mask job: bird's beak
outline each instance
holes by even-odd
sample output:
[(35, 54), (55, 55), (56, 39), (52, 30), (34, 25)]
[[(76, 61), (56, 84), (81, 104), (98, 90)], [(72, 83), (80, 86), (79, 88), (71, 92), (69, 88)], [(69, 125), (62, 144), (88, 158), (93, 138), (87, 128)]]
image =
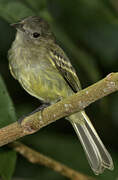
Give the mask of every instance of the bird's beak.
[(11, 25), (11, 26), (22, 31), (24, 31), (23, 26), (23, 24), (21, 23), (14, 23), (9, 25)]

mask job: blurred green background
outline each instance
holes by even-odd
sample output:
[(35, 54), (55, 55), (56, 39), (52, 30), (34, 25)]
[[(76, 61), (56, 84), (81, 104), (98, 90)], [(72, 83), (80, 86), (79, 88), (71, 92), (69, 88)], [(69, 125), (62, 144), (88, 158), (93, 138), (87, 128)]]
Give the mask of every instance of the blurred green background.
[[(50, 24), (56, 36), (59, 43), (67, 53), (78, 74), (83, 88), (88, 86), (96, 82), (111, 72), (117, 72), (118, 62), (118, 0), (76, 0), (72, 1), (62, 0), (0, 0), (0, 79), (0, 128), (14, 121), (23, 115), (33, 110), (40, 105), (39, 101), (29, 95), (22, 89), (17, 81), (13, 79), (8, 70), (8, 64), (7, 53), (15, 36), (15, 30), (10, 25), (10, 23), (14, 23), (27, 16), (34, 15), (38, 15), (46, 19)], [(81, 146), (70, 124), (66, 120), (62, 119), (42, 129), (36, 134), (25, 137), (21, 139), (24, 143), (37, 150), (67, 165), (76, 170), (89, 175), (94, 176), (89, 166)], [(114, 171), (105, 171), (103, 175), (97, 176), (97, 179), (104, 180), (114, 180), (118, 179), (118, 94), (117, 92), (89, 106), (86, 110), (105, 145), (112, 155), (115, 167)], [(25, 159), (19, 155), (17, 156), (15, 152), (5, 147), (0, 149), (0, 174), (4, 180), (10, 180), (11, 176), (15, 179), (30, 179), (53, 180), (63, 180), (68, 179), (51, 170), (41, 166), (31, 164)], [(18, 158), (16, 162), (16, 157)]]

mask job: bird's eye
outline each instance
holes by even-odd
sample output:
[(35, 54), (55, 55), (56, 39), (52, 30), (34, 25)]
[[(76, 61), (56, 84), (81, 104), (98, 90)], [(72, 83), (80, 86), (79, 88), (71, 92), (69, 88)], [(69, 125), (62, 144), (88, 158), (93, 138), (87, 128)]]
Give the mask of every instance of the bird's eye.
[(34, 38), (38, 38), (40, 35), (40, 33), (36, 32), (34, 32), (33, 35)]

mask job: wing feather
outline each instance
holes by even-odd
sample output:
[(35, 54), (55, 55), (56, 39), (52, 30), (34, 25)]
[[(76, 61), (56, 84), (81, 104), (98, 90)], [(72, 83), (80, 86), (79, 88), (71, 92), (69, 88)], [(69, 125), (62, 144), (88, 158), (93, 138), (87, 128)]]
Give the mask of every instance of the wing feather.
[(54, 50), (51, 50), (50, 53), (50, 60), (52, 60), (52, 64), (54, 65), (54, 63), (56, 67), (59, 71), (68, 84), (74, 92), (76, 92), (80, 90), (81, 90), (81, 86), (78, 78), (76, 74), (75, 70), (71, 64), (71, 63), (66, 55), (63, 50), (59, 47)]

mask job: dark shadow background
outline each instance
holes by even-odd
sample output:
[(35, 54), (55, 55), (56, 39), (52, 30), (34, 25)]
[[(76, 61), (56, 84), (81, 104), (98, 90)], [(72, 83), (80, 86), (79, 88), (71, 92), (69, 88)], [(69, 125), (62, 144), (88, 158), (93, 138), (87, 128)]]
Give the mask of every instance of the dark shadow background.
[[(17, 21), (20, 19), (30, 15), (39, 15), (45, 18), (50, 23), (59, 43), (67, 53), (78, 74), (83, 88), (88, 86), (104, 77), (111, 72), (117, 72), (118, 64), (118, 4), (117, 0), (93, 0), (89, 1), (83, 0), (68, 1), (66, 0), (22, 0), (0, 0), (0, 71), (5, 81), (8, 90), (13, 100), (18, 118), (27, 113), (30, 112), (40, 105), (40, 102), (26, 93), (20, 86), (17, 81), (13, 79), (9, 72), (8, 67), (7, 53), (15, 36), (15, 30), (11, 28), (9, 24)], [(79, 171), (89, 175), (93, 175), (84, 154), (79, 142), (70, 124), (63, 119), (62, 119), (44, 128), (37, 133), (29, 136), (22, 139), (25, 143), (39, 151)], [(89, 106), (86, 110), (103, 142), (110, 152), (113, 158), (115, 166), (115, 170), (112, 172), (105, 171), (105, 173), (96, 178), (101, 179), (109, 180), (118, 178), (118, 102), (118, 94), (117, 92)], [(18, 178), (19, 177), (24, 179), (28, 178), (32, 179), (53, 180), (64, 180), (65, 178), (49, 169), (44, 167), (30, 164), (23, 158), (19, 155), (14, 177)]]

